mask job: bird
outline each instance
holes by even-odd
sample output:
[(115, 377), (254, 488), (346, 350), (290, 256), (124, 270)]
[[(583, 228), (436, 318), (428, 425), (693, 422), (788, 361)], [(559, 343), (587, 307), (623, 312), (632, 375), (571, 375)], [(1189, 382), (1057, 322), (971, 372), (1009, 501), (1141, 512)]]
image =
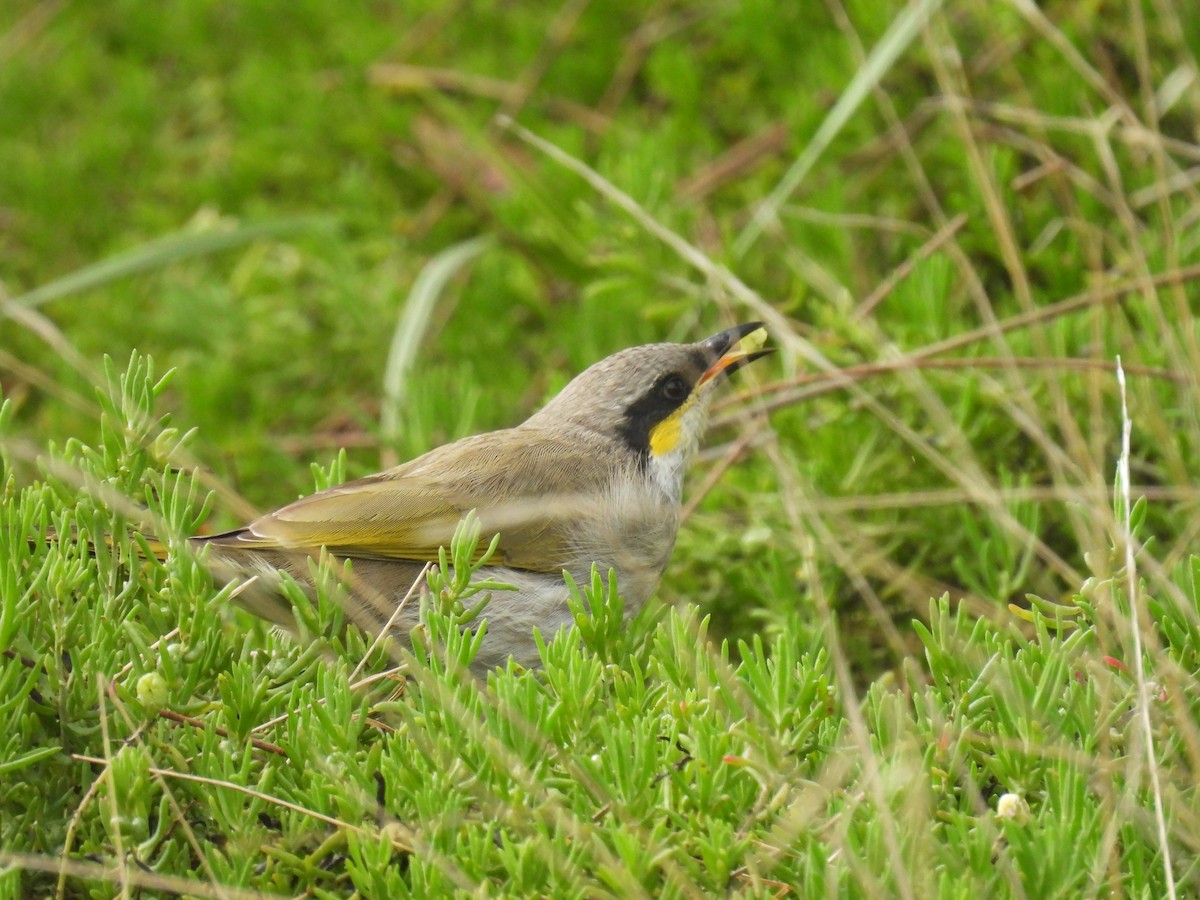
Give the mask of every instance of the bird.
[(762, 322), (734, 326), (695, 343), (653, 343), (620, 350), (585, 369), (539, 410), (517, 426), (470, 436), (439, 447), (396, 467), (311, 494), (228, 532), (192, 538), (194, 545), (208, 550), (207, 564), (225, 580), (242, 579), (236, 602), (279, 626), (295, 627), (290, 603), (279, 589), (282, 572), (313, 591), (311, 558), (323, 552), (350, 563), (346, 617), (369, 633), (389, 628), (406, 639), (419, 622), (420, 603), (400, 603), (443, 547), (448, 547), (459, 522), (473, 510), (485, 538), (498, 535), (496, 551), (476, 574), (514, 588), (494, 593), (481, 614), (487, 625), (472, 669), (478, 674), (512, 660), (526, 669), (540, 666), (534, 628), (546, 639), (573, 623), (565, 572), (580, 584), (589, 584), (593, 568), (614, 572), (627, 617), (641, 609), (656, 589), (671, 557), (679, 527), (684, 473), (699, 447), (716, 387), (734, 371), (771, 352)]

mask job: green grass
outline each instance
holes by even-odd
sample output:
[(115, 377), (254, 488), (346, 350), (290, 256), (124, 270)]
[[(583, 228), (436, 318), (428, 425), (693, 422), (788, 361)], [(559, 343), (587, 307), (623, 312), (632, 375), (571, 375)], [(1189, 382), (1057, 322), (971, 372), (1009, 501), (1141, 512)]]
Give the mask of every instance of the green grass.
[[(0, 859), (0, 895), (523, 895), (1186, 896), (1199, 892), (1197, 498), (1200, 418), (1197, 306), (1200, 15), (1189, 3), (949, 4), (907, 29), (898, 3), (775, 3), (343, 6), (319, 3), (60, 4), (19, 0), (0, 9)], [(697, 337), (762, 317), (781, 353), (740, 374), (690, 482), (689, 513), (656, 606), (626, 631), (606, 590), (578, 600), (579, 627), (548, 645), (541, 673), (494, 672), (485, 687), (452, 674), (472, 650), (455, 605), (427, 610), (426, 640), (398, 682), (368, 636), (342, 631), (336, 597), (302, 605), (300, 642), (248, 619), (186, 551), (158, 565), (138, 561), (137, 529), (177, 536), (231, 526), (330, 481), (366, 473), (458, 436), (520, 421), (588, 363), (632, 343)], [(50, 527), (72, 539), (29, 542)]]

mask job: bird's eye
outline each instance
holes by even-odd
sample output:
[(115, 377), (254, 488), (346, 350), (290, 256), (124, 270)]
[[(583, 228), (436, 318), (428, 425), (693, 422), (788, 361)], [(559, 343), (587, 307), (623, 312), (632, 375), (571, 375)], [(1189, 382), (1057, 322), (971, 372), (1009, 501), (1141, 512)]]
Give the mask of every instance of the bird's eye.
[(684, 379), (677, 375), (672, 375), (665, 380), (661, 386), (661, 390), (663, 397), (669, 401), (678, 403), (683, 401), (688, 396), (688, 387)]

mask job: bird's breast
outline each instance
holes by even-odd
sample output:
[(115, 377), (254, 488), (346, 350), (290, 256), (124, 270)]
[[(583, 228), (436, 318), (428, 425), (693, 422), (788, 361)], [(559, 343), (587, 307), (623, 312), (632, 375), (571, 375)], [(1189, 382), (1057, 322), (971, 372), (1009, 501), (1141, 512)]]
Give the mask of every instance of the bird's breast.
[(615, 475), (605, 490), (581, 510), (575, 522), (569, 543), (572, 558), (566, 567), (576, 579), (587, 583), (592, 565), (596, 564), (603, 576), (610, 568), (616, 571), (620, 591), (630, 613), (636, 612), (654, 591), (671, 556), (679, 524), (679, 505), (677, 500), (667, 495), (648, 473), (637, 471), (622, 471)]

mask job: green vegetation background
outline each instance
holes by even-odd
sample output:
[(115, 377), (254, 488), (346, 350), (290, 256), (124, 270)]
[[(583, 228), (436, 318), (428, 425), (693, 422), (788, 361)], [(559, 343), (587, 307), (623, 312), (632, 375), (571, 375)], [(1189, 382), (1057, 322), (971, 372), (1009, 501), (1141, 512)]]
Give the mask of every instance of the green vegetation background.
[[(517, 895), (1180, 896), (1199, 892), (1196, 535), (1200, 112), (1200, 15), (1191, 3), (838, 3), (178, 3), (14, 1), (0, 7), (0, 473), (0, 895), (51, 895)], [(185, 552), (161, 566), (138, 565), (130, 528), (219, 529), (297, 496), (331, 480), (365, 473), (465, 434), (518, 422), (589, 362), (636, 342), (701, 337), (728, 323), (766, 317), (781, 354), (742, 378), (691, 481), (689, 513), (657, 610), (626, 632), (601, 586), (579, 606), (581, 628), (552, 642), (543, 673), (496, 672), (486, 687), (456, 679), (451, 662), (470, 653), (449, 609), (430, 611), (431, 648), (404, 686), (367, 677), (385, 664), (324, 599), (302, 613), (305, 639), (293, 643), (238, 613)], [(51, 526), (62, 534), (119, 536), (93, 558), (79, 541), (28, 542)], [(1119, 353), (1128, 379), (1126, 420), (1113, 362)]]

